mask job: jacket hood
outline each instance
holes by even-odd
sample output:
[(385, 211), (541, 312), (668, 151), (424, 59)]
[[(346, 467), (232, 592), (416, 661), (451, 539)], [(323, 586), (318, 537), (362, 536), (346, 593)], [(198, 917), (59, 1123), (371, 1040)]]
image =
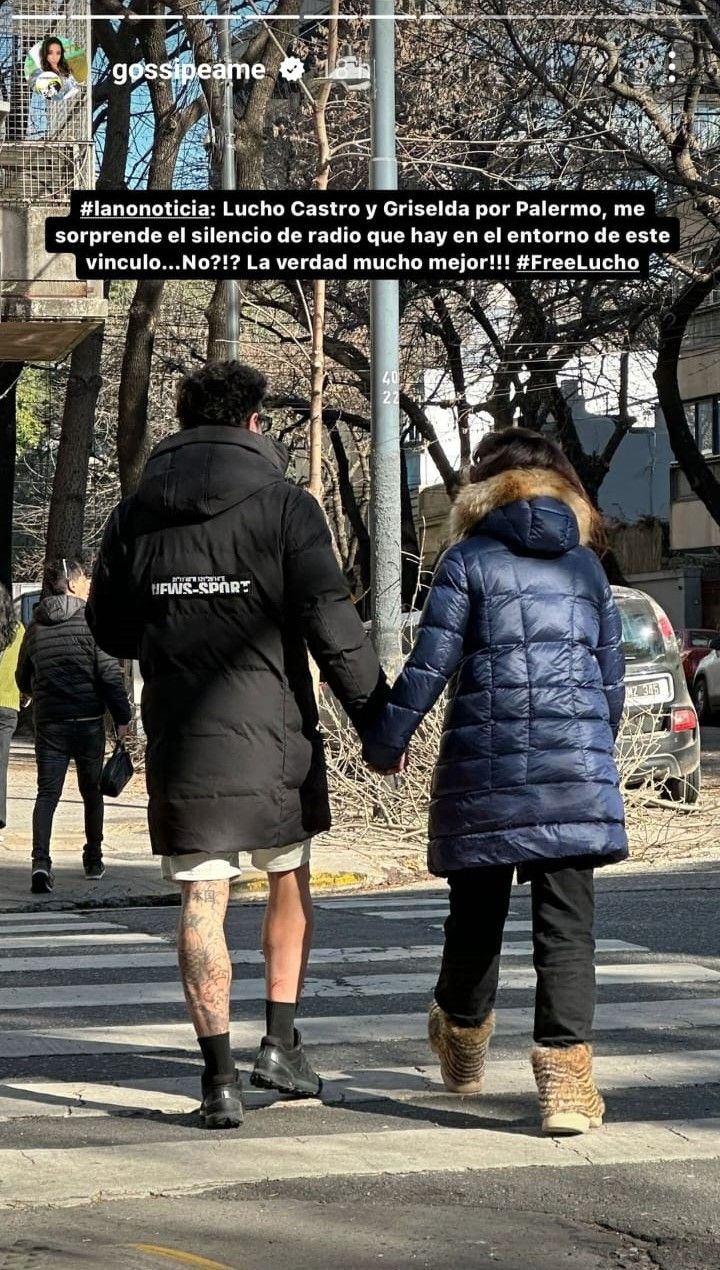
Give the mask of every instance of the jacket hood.
[(35, 609), (33, 617), (35, 621), (43, 625), (51, 625), (67, 621), (85, 606), (85, 601), (76, 596), (68, 594), (51, 595), (42, 600)]
[(289, 460), (288, 449), (272, 438), (231, 426), (202, 426), (181, 431), (162, 441), (150, 456), (136, 494), (136, 500), (167, 523), (187, 523), (207, 520), (241, 503), (264, 487), (284, 479)]
[(487, 480), (462, 486), (450, 513), (450, 528), (453, 541), (458, 541), (476, 532), (495, 537), (509, 546), (529, 554), (548, 555), (562, 554), (580, 544), (587, 545), (592, 537), (593, 514), (590, 506), (559, 473), (546, 469), (533, 468), (529, 469), (511, 469)]

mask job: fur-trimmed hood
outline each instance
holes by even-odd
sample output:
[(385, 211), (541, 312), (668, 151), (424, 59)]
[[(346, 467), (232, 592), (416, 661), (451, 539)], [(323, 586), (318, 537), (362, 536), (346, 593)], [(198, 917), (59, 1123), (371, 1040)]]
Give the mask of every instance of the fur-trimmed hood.
[[(540, 499), (546, 504), (550, 500), (564, 504), (572, 512), (577, 525), (577, 533), (580, 544), (589, 545), (593, 531), (593, 515), (591, 507), (560, 474), (548, 469), (530, 468), (526, 469), (511, 469), (483, 481), (462, 486), (457, 495), (450, 514), (449, 524), (451, 541), (456, 542), (465, 538), (475, 530), (479, 523), (500, 509), (512, 504), (526, 504), (528, 514), (533, 510), (529, 505)], [(566, 541), (564, 549), (576, 544)]]

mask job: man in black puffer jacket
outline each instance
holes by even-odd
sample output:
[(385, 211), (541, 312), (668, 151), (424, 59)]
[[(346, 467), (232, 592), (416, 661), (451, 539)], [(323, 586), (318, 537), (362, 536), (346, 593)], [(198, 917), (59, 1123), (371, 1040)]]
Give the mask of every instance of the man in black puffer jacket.
[(204, 1126), (212, 1129), (240, 1124), (243, 1110), (229, 1040), (230, 966), (223, 928), (231, 880), (242, 872), (241, 857), (269, 873), (269, 902), (262, 936), (266, 960), (266, 1032), (251, 1080), (255, 1085), (315, 1096), (321, 1084), (304, 1055), (294, 1020), (311, 940), (312, 916), (309, 883), (310, 839), (330, 826), (328, 788), (307, 650), (360, 733), (385, 695), (385, 680), (336, 561), (323, 511), (310, 494), (287, 480), (288, 451), (260, 430), (265, 378), (251, 367), (233, 362), (205, 366), (182, 381), (177, 407), (181, 430), (163, 441), (150, 458), (137, 492), (121, 503), (110, 518), (93, 578), (88, 619), (101, 647), (117, 656), (138, 658), (144, 683), (142, 707), (147, 743), (146, 771), (152, 851), (163, 858), (163, 876), (181, 885), (183, 905), (177, 944), (184, 990), (205, 1063), (202, 1085)]
[(125, 736), (132, 713), (118, 662), (98, 648), (85, 618), (85, 603), (89, 590), (89, 578), (80, 562), (62, 560), (47, 566), (43, 587), (45, 598), (38, 605), (21, 647), (16, 676), (20, 692), (33, 699), (38, 775), (38, 791), (33, 817), (32, 892), (51, 892), (54, 880), (51, 863), (50, 844), (53, 819), (71, 759), (75, 761), (79, 789), (84, 803), (86, 840), (82, 858), (87, 878), (94, 879), (104, 876), (102, 849), (104, 810), (100, 784), (105, 748), (104, 711), (109, 709), (121, 740)]

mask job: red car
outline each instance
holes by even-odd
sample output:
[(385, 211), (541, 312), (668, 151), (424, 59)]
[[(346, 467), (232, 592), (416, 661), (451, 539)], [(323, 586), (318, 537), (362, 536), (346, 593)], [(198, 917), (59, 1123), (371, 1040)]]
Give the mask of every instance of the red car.
[(720, 631), (705, 629), (686, 629), (677, 632), (677, 639), (683, 668), (688, 685), (692, 686), (696, 670), (700, 662), (711, 650), (711, 641), (720, 637)]

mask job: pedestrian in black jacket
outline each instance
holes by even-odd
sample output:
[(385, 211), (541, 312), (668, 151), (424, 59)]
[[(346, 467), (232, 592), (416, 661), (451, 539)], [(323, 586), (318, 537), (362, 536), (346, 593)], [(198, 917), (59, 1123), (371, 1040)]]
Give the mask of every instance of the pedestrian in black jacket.
[(142, 711), (148, 745), (146, 766), (151, 844), (166, 877), (182, 885), (182, 910), (178, 939), (179, 964), (188, 1005), (206, 1064), (202, 1082), (204, 1125), (211, 1128), (238, 1125), (243, 1107), (229, 1039), (230, 966), (223, 928), (231, 879), (242, 873), (241, 856), (269, 873), (269, 899), (262, 937), (266, 961), (266, 1030), (251, 1079), (255, 1085), (308, 1095), (318, 1094), (321, 1082), (306, 1060), (294, 1021), (311, 940), (312, 914), (309, 884), (310, 840), (331, 825), (328, 792), (308, 650), (359, 731), (385, 694), (385, 680), (335, 560), (324, 514), (312, 496), (286, 479), (287, 451), (260, 429), (265, 377), (249, 366), (231, 362), (205, 366), (181, 383), (177, 409), (181, 430), (163, 441), (152, 454), (137, 492), (117, 506), (107, 527), (93, 579), (88, 618), (100, 646), (117, 656), (139, 658), (144, 683)]
[(71, 758), (75, 763), (79, 788), (84, 804), (86, 842), (82, 853), (86, 877), (94, 880), (104, 875), (102, 852), (104, 810), (100, 784), (105, 748), (104, 711), (110, 710), (120, 740), (125, 736), (132, 713), (118, 662), (99, 649), (86, 622), (85, 603), (91, 582), (81, 562), (61, 560), (47, 566), (43, 587), (45, 596), (36, 609), (20, 650), (16, 678), (20, 692), (33, 699), (38, 788), (34, 811), (31, 890), (36, 894), (52, 891), (54, 879), (49, 851), (53, 819)]

